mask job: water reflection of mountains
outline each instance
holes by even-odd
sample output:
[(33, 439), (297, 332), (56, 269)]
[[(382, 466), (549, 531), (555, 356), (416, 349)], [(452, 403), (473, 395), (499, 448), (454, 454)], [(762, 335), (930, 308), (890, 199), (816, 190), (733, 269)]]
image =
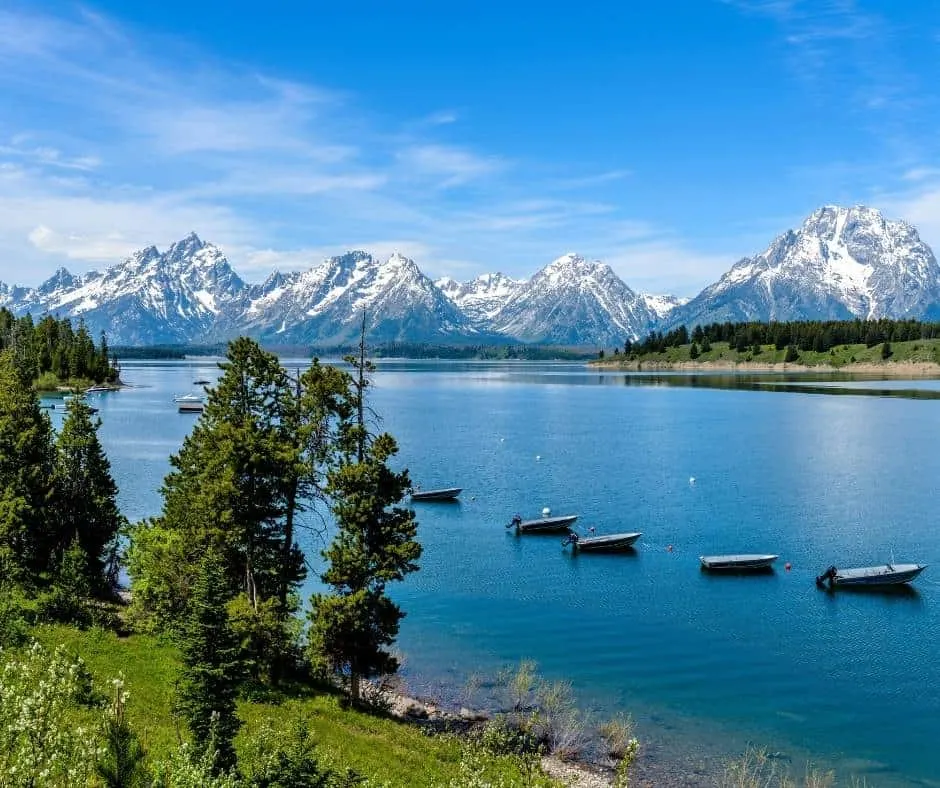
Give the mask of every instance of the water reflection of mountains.
[[(705, 374), (607, 373), (605, 374), (565, 375), (564, 380), (565, 384), (610, 385), (650, 387), (676, 387), (833, 395), (868, 396), (931, 400), (940, 399), (940, 388), (898, 388), (884, 385), (886, 380), (854, 375), (831, 376), (824, 380), (793, 374)], [(552, 382), (549, 376), (536, 375), (529, 381)], [(838, 385), (848, 382), (855, 385)]]

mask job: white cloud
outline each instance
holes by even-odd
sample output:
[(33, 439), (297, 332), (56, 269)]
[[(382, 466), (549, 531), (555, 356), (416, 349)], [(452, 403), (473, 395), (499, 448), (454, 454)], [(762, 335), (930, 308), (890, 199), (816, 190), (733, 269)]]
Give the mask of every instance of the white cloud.
[(407, 173), (440, 178), (439, 185), (446, 187), (459, 185), (495, 172), (503, 168), (505, 164), (498, 157), (477, 155), (466, 149), (438, 144), (410, 146), (400, 151), (397, 155), (399, 161)]

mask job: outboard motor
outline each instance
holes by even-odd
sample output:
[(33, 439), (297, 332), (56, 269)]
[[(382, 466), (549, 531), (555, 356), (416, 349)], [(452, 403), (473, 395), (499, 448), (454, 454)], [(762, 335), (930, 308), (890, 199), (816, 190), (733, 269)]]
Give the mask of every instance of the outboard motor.
[(821, 587), (828, 581), (830, 589), (834, 586), (834, 579), (837, 574), (837, 568), (832, 564), (825, 572), (816, 578), (817, 585)]
[(577, 533), (571, 530), (562, 542), (562, 546), (564, 547), (570, 544), (577, 546), (578, 540), (579, 542), (579, 537)]
[(522, 522), (522, 517), (518, 514), (514, 514), (509, 524), (507, 524), (506, 528), (518, 527)]

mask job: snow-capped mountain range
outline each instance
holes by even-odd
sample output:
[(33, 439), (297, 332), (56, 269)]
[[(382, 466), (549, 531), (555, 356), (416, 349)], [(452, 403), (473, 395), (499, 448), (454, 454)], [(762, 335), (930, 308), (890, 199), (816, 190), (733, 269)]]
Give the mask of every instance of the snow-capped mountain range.
[(740, 261), (692, 300), (634, 292), (606, 264), (566, 253), (524, 281), (493, 272), (463, 283), (447, 278), (431, 281), (413, 261), (397, 253), (384, 260), (358, 250), (328, 259), (306, 271), (271, 274), (262, 284), (247, 284), (236, 274), (220, 249), (191, 234), (162, 252), (150, 246), (104, 271), (75, 276), (63, 268), (36, 289), (0, 284), (0, 304), (17, 314), (51, 314), (81, 318), (94, 334), (103, 330), (112, 344), (207, 343), (247, 334), (272, 344), (335, 346), (356, 339), (364, 311), (371, 342), (473, 342), (516, 341), (566, 345), (609, 346), (640, 338), (652, 329), (723, 321), (903, 317), (937, 319), (940, 315), (940, 266), (912, 225), (887, 219), (872, 208), (826, 206), (814, 212), (799, 229), (783, 233), (761, 254)]

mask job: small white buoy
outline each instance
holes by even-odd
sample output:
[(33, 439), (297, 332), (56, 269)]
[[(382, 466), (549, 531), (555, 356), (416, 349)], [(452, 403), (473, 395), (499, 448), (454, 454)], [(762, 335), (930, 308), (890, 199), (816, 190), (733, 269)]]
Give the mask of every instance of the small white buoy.
[(694, 476), (690, 476), (689, 480), (689, 484), (693, 486), (696, 482), (696, 478)]
[(536, 455), (535, 458), (536, 461), (540, 461), (541, 460), (541, 456), (540, 455)]
[(505, 438), (504, 437), (500, 437), (500, 442), (504, 442), (505, 440)]
[(551, 515), (551, 511), (549, 507), (544, 507), (542, 511), (542, 513), (543, 517), (547, 517)]

